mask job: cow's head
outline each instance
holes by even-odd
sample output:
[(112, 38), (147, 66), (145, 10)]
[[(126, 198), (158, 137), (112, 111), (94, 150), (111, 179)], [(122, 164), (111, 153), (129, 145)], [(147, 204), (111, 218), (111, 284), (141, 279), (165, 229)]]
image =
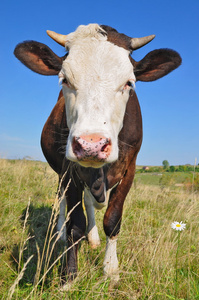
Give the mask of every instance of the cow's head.
[(59, 75), (59, 79), (62, 84), (63, 93), (65, 98), (67, 120), (67, 124), (70, 130), (66, 148), (66, 156), (69, 160), (77, 161), (82, 165), (86, 167), (100, 167), (105, 163), (110, 163), (118, 159), (118, 136), (123, 124), (123, 120), (127, 102), (131, 93), (133, 92), (135, 81), (152, 81), (162, 77), (170, 72), (179, 66), (181, 62), (179, 54), (172, 50), (166, 49), (155, 50), (146, 55), (141, 61), (137, 62), (132, 59), (130, 55), (133, 51), (145, 45), (153, 39), (154, 35), (142, 38), (130, 38), (123, 34), (119, 34), (115, 29), (107, 26), (100, 26), (96, 24), (91, 24), (87, 26), (79, 26), (76, 31), (68, 35), (61, 35), (50, 31), (46, 32), (57, 42), (66, 48), (67, 54), (63, 57), (59, 57), (52, 52), (47, 46), (37, 42), (32, 41), (23, 43), (18, 45), (15, 50), (16, 57), (29, 68), (38, 73), (45, 75)]

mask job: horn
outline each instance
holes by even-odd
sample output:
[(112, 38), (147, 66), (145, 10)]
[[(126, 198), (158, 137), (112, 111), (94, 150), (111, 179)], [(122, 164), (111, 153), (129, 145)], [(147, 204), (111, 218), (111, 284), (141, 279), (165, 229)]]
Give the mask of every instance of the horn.
[(136, 50), (142, 47), (151, 41), (155, 38), (155, 35), (148, 35), (150, 36), (146, 36), (141, 38), (132, 38), (131, 41), (131, 46), (133, 50)]
[(47, 30), (47, 33), (49, 36), (50, 37), (56, 42), (61, 45), (65, 47), (66, 39), (67, 39), (67, 35), (65, 35), (59, 34), (53, 31)]

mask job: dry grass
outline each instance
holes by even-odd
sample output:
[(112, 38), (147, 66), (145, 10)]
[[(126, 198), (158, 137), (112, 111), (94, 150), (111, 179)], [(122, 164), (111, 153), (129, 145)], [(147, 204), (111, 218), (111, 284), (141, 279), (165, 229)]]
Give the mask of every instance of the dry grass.
[[(79, 252), (79, 274), (69, 292), (61, 292), (59, 286), (59, 270), (62, 264), (63, 252), (67, 250), (56, 242), (56, 238), (54, 226), (57, 212), (56, 183), (57, 177), (45, 163), (25, 161), (13, 161), (0, 160), (0, 282), (0, 298), (5, 299), (152, 299), (199, 299), (199, 237), (198, 233), (199, 193), (186, 191), (182, 188), (163, 187), (158, 185), (144, 185), (139, 182), (130, 192), (125, 203), (121, 233), (118, 240), (118, 256), (120, 264), (120, 280), (115, 287), (109, 280), (104, 278), (102, 266), (105, 248), (105, 238), (102, 228), (102, 222), (104, 210), (96, 212), (96, 218), (102, 240), (101, 246), (95, 250), (90, 249), (86, 241), (82, 242)], [(177, 233), (170, 228), (173, 221), (182, 221), (186, 223), (186, 229), (180, 234), (180, 244), (177, 271), (178, 275), (178, 292), (175, 296), (175, 285), (177, 238)], [(51, 219), (51, 226), (47, 227)], [(34, 258), (28, 261), (33, 254)], [(30, 198), (30, 204), (27, 208)], [(59, 255), (60, 259), (56, 261)]]

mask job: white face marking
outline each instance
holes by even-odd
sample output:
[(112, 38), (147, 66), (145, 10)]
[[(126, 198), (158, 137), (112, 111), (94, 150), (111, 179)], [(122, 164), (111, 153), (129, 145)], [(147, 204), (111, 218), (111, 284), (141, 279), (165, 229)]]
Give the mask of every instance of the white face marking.
[(123, 125), (123, 121), (127, 100), (128, 102), (130, 87), (126, 84), (129, 80), (134, 84), (135, 80), (135, 76), (133, 72), (133, 67), (129, 59), (129, 51), (115, 45), (107, 41), (107, 37), (98, 32), (100, 28), (97, 24), (93, 24), (86, 26), (80, 26), (75, 32), (68, 35), (66, 46), (69, 50), (69, 54), (63, 63), (59, 79), (66, 78), (68, 84), (63, 83), (63, 93), (65, 98), (67, 119), (67, 124), (70, 130), (69, 138), (66, 149), (66, 155), (68, 159), (75, 161), (77, 160), (71, 146), (73, 137), (78, 137), (82, 135), (99, 134), (111, 140), (112, 146), (111, 152), (107, 159), (107, 163), (115, 161), (118, 157), (118, 135)]

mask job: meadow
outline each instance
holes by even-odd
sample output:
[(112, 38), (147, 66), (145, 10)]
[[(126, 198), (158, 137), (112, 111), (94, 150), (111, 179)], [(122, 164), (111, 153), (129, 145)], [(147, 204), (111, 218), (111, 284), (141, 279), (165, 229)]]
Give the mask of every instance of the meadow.
[[(103, 261), (105, 250), (105, 237), (102, 224), (104, 209), (96, 212), (96, 219), (98, 226), (102, 245), (97, 249), (91, 249), (86, 240), (82, 240), (78, 256), (79, 270), (78, 276), (69, 291), (61, 291), (59, 274), (65, 255), (67, 250), (63, 244), (57, 242), (55, 223), (57, 215), (57, 176), (46, 163), (24, 160), (8, 160), (0, 159), (0, 299), (96, 299), (127, 299), (131, 300), (162, 299), (186, 299), (194, 300), (199, 299), (199, 191), (196, 180), (198, 174), (191, 172), (187, 173), (183, 172), (173, 173), (168, 172), (156, 173), (137, 173), (134, 183), (125, 203), (121, 232), (118, 239), (118, 255), (120, 271), (120, 281), (115, 285), (103, 275)], [(170, 225), (175, 221), (181, 221), (186, 224), (186, 228), (180, 232), (173, 230)]]

